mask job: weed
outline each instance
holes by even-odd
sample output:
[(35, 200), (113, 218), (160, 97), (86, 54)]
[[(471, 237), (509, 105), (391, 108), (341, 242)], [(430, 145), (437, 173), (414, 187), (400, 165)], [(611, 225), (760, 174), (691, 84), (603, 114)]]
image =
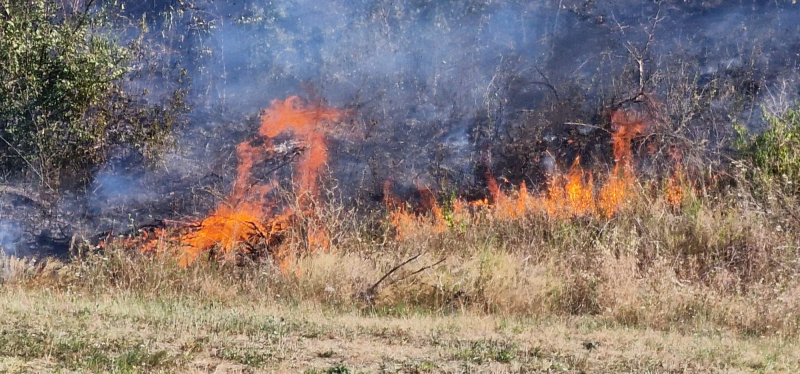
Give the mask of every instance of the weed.
[(339, 365), (332, 366), (326, 369), (324, 373), (331, 374), (349, 374), (351, 373), (350, 369), (345, 366), (342, 364), (337, 364)]
[(318, 353), (318, 357), (323, 358), (330, 358), (334, 356), (335, 354), (336, 353), (332, 350), (328, 350), (323, 352)]

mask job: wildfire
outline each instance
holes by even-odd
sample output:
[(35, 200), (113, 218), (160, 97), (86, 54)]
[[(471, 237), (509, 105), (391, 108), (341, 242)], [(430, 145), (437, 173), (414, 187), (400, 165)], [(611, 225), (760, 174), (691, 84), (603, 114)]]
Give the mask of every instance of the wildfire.
[(578, 156), (574, 161), (567, 175), (556, 178), (552, 181), (549, 187), (547, 196), (539, 199), (541, 204), (549, 215), (563, 217), (568, 216), (584, 216), (590, 214), (594, 209), (593, 191), (594, 187), (594, 179), (592, 174), (584, 171), (580, 164), (580, 159)]
[(666, 190), (666, 200), (668, 204), (674, 208), (680, 207), (684, 197), (684, 187), (686, 180), (686, 176), (681, 162), (682, 160), (682, 154), (677, 149), (673, 148), (670, 151), (670, 155), (674, 163), (673, 173), (667, 183)]
[[(287, 244), (281, 242), (281, 236), (301, 215), (307, 224), (305, 240), (311, 251), (331, 249), (330, 237), (317, 217), (313, 214), (319, 191), (318, 178), (328, 158), (326, 139), (333, 125), (342, 116), (338, 110), (302, 103), (296, 96), (283, 101), (274, 101), (262, 116), (258, 139), (243, 142), (236, 148), (238, 161), (236, 181), (229, 196), (214, 211), (179, 238), (181, 263), (187, 265), (195, 261), (199, 255), (214, 249), (227, 256), (241, 249), (247, 252), (249, 248), (270, 248), (272, 256), (285, 272), (295, 255)], [(611, 217), (623, 208), (631, 193), (635, 180), (632, 151), (632, 140), (643, 133), (644, 123), (641, 118), (619, 111), (611, 115), (614, 165), (607, 175), (600, 177), (601, 185), (595, 186), (595, 174), (582, 168), (580, 156), (575, 158), (567, 173), (551, 177), (544, 192), (532, 195), (523, 181), (513, 193), (505, 193), (490, 171), (485, 175), (490, 198), (473, 201), (458, 198), (440, 207), (430, 189), (418, 185), (420, 206), (416, 211), (391, 193), (391, 181), (384, 182), (384, 204), (389, 210), (388, 222), (395, 228), (397, 240), (406, 240), (418, 232), (442, 232), (461, 222), (483, 219), (512, 220), (534, 211), (556, 218), (565, 219), (590, 216)], [(274, 140), (289, 134), (305, 149), (297, 161), (294, 190), (297, 200), (295, 207), (279, 207), (274, 195), (277, 182), (263, 183), (252, 174), (256, 165), (276, 155)], [(673, 177), (667, 186), (667, 203), (678, 206), (682, 198), (680, 179), (682, 172), (678, 163)], [(147, 244), (143, 250), (156, 250), (157, 245)]]
[[(390, 208), (389, 219), (390, 224), (397, 230), (395, 235), (398, 240), (403, 240), (408, 238), (420, 228), (425, 227), (427, 232), (442, 232), (447, 229), (448, 223), (444, 215), (443, 210), (436, 202), (433, 192), (429, 189), (418, 184), (417, 187), (420, 193), (422, 210), (432, 213), (430, 217), (421, 218), (414, 212), (408, 210), (408, 206), (400, 203), (398, 198), (391, 193), (391, 182), (384, 181), (383, 201), (384, 205)], [(460, 205), (453, 208), (459, 210), (464, 209)]]
[[(237, 179), (229, 196), (210, 214), (196, 225), (194, 229), (180, 236), (180, 261), (184, 266), (192, 263), (200, 254), (217, 247), (224, 255), (229, 255), (239, 248), (252, 247), (260, 241), (267, 246), (275, 244), (280, 234), (288, 228), (293, 216), (299, 213), (306, 214), (311, 222), (307, 235), (308, 247), (313, 250), (330, 248), (329, 236), (313, 216), (313, 205), (319, 195), (317, 181), (323, 166), (327, 161), (326, 135), (332, 123), (340, 118), (339, 111), (325, 107), (305, 105), (295, 96), (282, 101), (273, 101), (271, 107), (264, 112), (259, 130), (260, 139), (242, 142), (237, 148)], [(253, 177), (253, 169), (255, 165), (268, 159), (274, 154), (273, 139), (289, 132), (306, 148), (296, 164), (296, 182), (294, 188), (301, 213), (288, 208), (278, 210), (277, 203), (270, 193), (275, 187), (275, 183), (262, 183)], [(273, 253), (282, 268), (286, 268), (288, 255), (286, 248), (279, 248)], [(152, 246), (145, 246), (142, 250), (152, 250)]]
[[(549, 216), (559, 218), (581, 217), (593, 215), (607, 217), (611, 217), (621, 209), (630, 195), (635, 179), (633, 168), (632, 141), (644, 131), (644, 122), (641, 118), (618, 110), (611, 115), (614, 163), (613, 169), (603, 178), (604, 184), (596, 191), (594, 174), (583, 169), (579, 157), (575, 159), (566, 174), (552, 177), (544, 194), (534, 195), (530, 194), (525, 183), (521, 183), (515, 194), (509, 195), (502, 191), (496, 178), (489, 171), (485, 176), (491, 200), (485, 199), (467, 202), (460, 199), (453, 204), (453, 214), (457, 216), (463, 215), (464, 207), (487, 212), (497, 220), (511, 220), (522, 216), (532, 211), (541, 211)], [(433, 220), (419, 218), (394, 204), (386, 204), (390, 209), (390, 222), (397, 230), (398, 239), (403, 240), (411, 233), (423, 226), (439, 231), (444, 223), (442, 209), (431, 199), (426, 204), (433, 215)], [(391, 202), (398, 199), (392, 196)], [(672, 188), (673, 196), (677, 190)]]

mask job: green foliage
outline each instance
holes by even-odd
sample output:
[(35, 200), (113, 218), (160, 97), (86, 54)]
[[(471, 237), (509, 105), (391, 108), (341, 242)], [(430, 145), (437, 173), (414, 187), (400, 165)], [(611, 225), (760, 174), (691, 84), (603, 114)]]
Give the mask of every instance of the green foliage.
[(334, 374), (348, 374), (352, 371), (348, 368), (342, 364), (340, 364), (331, 367), (325, 370), (325, 373)]
[(19, 173), (27, 169), (37, 173), (43, 183), (56, 187), (70, 177), (71, 183), (86, 181), (90, 169), (104, 160), (109, 149), (123, 144), (131, 145), (145, 154), (149, 146), (162, 144), (176, 118), (174, 108), (183, 108), (182, 95), (176, 95), (164, 109), (146, 104), (141, 95), (130, 95), (121, 85), (138, 53), (137, 44), (124, 45), (111, 36), (115, 26), (108, 17), (110, 13), (87, 6), (68, 8), (53, 0), (0, 0), (0, 137), (0, 168), (6, 175)]
[(454, 229), (462, 233), (466, 228), (465, 222), (460, 222), (457, 220), (455, 215), (456, 211), (456, 204), (458, 204), (458, 199), (459, 199), (454, 190), (450, 190), (449, 194), (445, 194), (445, 199), (443, 200), (442, 213), (442, 218), (446, 221), (448, 228)]
[(784, 115), (779, 117), (771, 115), (766, 115), (767, 128), (760, 134), (752, 137), (742, 126), (734, 126), (739, 136), (735, 144), (743, 158), (751, 163), (755, 168), (752, 178), (756, 181), (779, 181), (794, 193), (800, 193), (800, 109), (788, 110)]
[(482, 364), (486, 362), (493, 361), (501, 363), (509, 363), (515, 360), (518, 349), (514, 344), (496, 340), (480, 340), (469, 342), (462, 342), (463, 347), (454, 354), (455, 358), (472, 362), (478, 364)]

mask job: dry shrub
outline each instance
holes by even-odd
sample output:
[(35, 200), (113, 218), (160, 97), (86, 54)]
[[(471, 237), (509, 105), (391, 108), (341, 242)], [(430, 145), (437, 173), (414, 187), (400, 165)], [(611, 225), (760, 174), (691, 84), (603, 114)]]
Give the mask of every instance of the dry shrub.
[(643, 285), (642, 277), (639, 273), (636, 258), (629, 254), (624, 254), (618, 257), (612, 255), (608, 252), (604, 252), (601, 260), (600, 269), (601, 280), (597, 290), (598, 303), (604, 309), (600, 311), (607, 315), (613, 320), (630, 325), (637, 325), (643, 319), (642, 312), (642, 300), (647, 291)]
[(36, 259), (21, 258), (13, 256), (9, 256), (0, 250), (0, 284), (14, 282), (23, 281), (34, 276), (38, 267)]
[[(433, 306), (440, 311), (471, 310), (488, 313), (517, 314), (528, 315), (549, 311), (550, 296), (559, 282), (547, 273), (546, 266), (529, 262), (519, 254), (486, 250), (451, 256), (440, 266), (394, 286), (390, 291), (390, 296), (380, 301), (385, 302), (390, 301)], [(431, 263), (434, 258), (426, 259), (427, 263)]]

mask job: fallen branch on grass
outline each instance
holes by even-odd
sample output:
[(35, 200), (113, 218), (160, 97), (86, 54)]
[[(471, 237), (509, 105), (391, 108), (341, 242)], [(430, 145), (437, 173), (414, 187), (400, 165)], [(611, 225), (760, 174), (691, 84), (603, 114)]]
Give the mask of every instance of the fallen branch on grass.
[[(361, 300), (369, 304), (373, 304), (378, 294), (379, 286), (394, 273), (403, 267), (419, 258), (423, 254), (421, 253), (415, 255), (394, 267), (385, 274), (376, 282), (365, 290), (359, 293), (357, 297)], [(443, 257), (440, 260), (433, 264), (425, 266), (402, 277), (388, 284), (391, 285), (406, 279), (438, 265), (444, 262), (447, 258)]]

